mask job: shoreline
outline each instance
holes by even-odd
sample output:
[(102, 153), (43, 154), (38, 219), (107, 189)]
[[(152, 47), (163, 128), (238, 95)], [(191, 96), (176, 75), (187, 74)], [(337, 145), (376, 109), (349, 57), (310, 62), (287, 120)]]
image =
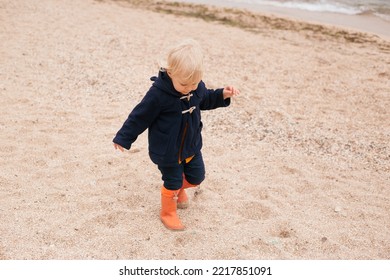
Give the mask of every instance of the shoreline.
[[(369, 44), (387, 53), (390, 53), (390, 39), (373, 33), (369, 33), (350, 28), (342, 27), (330, 24), (320, 23), (313, 21), (298, 19), (294, 19), (291, 17), (278, 15), (268, 14), (258, 11), (250, 11), (244, 8), (231, 8), (209, 4), (192, 3), (188, 1), (177, 2), (168, 0), (164, 1), (148, 0), (140, 1), (118, 0), (111, 0), (111, 2), (137, 9), (147, 10), (158, 13), (172, 14), (178, 16), (201, 19), (207, 22), (217, 22), (221, 24), (239, 28), (251, 32), (265, 34), (271, 31), (278, 31), (279, 36), (283, 37), (285, 32), (290, 32), (314, 39), (332, 41), (340, 43)], [(272, 36), (276, 36), (274, 32)]]
[(370, 14), (349, 15), (338, 13), (308, 11), (296, 8), (279, 7), (261, 4), (237, 3), (232, 3), (228, 1), (214, 0), (209, 1), (201, 0), (180, 0), (181, 3), (200, 4), (210, 6), (243, 9), (251, 12), (260, 13), (267, 15), (286, 18), (286, 19), (302, 21), (313, 24), (318, 24), (345, 29), (356, 32), (362, 32), (372, 34), (380, 37), (385, 40), (390, 41), (390, 22), (387, 21), (377, 16)]

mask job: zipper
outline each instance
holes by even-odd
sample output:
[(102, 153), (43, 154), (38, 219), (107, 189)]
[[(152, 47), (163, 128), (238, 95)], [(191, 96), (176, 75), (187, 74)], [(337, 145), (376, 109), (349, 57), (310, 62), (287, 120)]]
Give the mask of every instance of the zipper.
[(182, 161), (182, 157), (181, 159), (184, 143), (187, 131), (188, 123), (187, 121), (186, 124), (184, 128), (183, 135), (181, 141), (181, 143), (179, 151), (179, 165)]
[[(179, 159), (179, 164), (183, 161), (182, 156), (183, 149), (188, 127), (188, 121), (187, 121), (184, 128), (180, 146), (179, 151), (179, 156), (178, 161)], [(188, 106), (190, 106), (190, 99), (193, 95), (192, 93), (188, 93), (190, 94), (181, 97), (180, 99), (185, 101), (188, 102)], [(196, 107), (197, 106), (191, 106), (193, 107), (189, 107), (189, 109), (182, 111), (182, 115), (183, 114), (189, 113), (191, 115), (194, 109), (195, 111)]]

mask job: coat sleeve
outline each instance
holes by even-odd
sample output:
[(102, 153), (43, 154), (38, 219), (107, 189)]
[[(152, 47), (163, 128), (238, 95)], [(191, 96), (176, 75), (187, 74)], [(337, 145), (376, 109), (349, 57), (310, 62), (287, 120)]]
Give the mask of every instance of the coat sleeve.
[(200, 104), (200, 109), (203, 110), (208, 110), (215, 109), (219, 107), (226, 107), (230, 105), (230, 98), (224, 99), (223, 96), (223, 90), (222, 88), (218, 89), (207, 89), (204, 84), (205, 83), (201, 82), (201, 89), (203, 92), (203, 98)]
[(138, 105), (131, 112), (121, 128), (117, 133), (113, 140), (113, 142), (129, 150), (132, 144), (132, 143), (136, 141), (137, 137), (147, 129), (153, 122), (160, 112), (161, 108), (157, 99), (153, 91), (149, 91)]

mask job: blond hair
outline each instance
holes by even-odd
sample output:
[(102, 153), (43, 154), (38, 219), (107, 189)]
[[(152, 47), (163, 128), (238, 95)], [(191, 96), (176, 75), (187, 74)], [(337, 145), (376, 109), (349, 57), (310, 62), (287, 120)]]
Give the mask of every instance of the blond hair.
[(192, 39), (187, 39), (170, 48), (166, 56), (166, 62), (160, 63), (160, 67), (170, 75), (179, 79), (184, 83), (199, 83), (202, 78), (203, 74), (203, 55), (202, 50), (199, 43)]

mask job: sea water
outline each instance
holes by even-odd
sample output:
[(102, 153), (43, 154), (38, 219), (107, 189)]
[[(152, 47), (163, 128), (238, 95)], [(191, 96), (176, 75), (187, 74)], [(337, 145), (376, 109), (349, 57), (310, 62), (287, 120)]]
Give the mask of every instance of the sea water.
[(230, 0), (218, 1), (184, 0), (178, 2), (195, 2), (209, 4), (217, 3), (229, 6), (238, 6), (242, 5), (249, 6), (264, 5), (285, 8), (291, 8), (315, 12), (324, 12), (337, 13), (349, 15), (372, 14), (390, 22), (390, 0)]
[(266, 5), (300, 9), (309, 11), (322, 12), (329, 12), (353, 15), (366, 14), (372, 14), (380, 17), (386, 20), (390, 21), (390, 0), (229, 0), (232, 2), (237, 2)]

